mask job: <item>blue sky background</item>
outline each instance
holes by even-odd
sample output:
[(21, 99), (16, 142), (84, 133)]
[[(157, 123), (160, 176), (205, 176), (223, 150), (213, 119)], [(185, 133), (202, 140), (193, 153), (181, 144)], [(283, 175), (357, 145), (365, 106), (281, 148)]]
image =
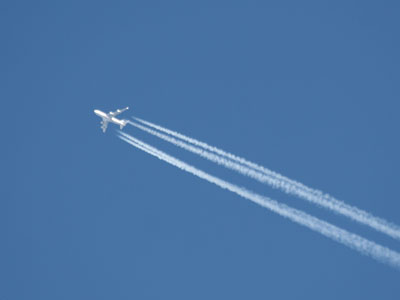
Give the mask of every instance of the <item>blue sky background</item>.
[[(242, 156), (400, 225), (399, 183), (400, 151), (399, 133), (400, 4), (396, 1), (180, 1), (2, 1), (0, 5), (0, 97), (2, 105), (2, 195), (0, 203), (0, 299), (400, 299), (400, 272), (349, 249), (232, 194), (164, 163), (115, 138), (114, 125), (103, 135), (92, 109), (111, 110), (130, 105), (126, 118), (134, 115), (179, 131)], [(124, 130), (204, 170), (313, 214), (399, 251), (399, 243), (340, 217), (220, 168), (127, 126)]]

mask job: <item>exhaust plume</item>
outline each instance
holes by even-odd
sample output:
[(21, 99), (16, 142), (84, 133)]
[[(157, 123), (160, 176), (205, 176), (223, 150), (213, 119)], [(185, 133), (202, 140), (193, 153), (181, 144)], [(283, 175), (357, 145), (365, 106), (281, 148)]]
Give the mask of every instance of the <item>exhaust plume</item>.
[(144, 151), (178, 168), (236, 194), (291, 220), (296, 223), (304, 226), (363, 254), (371, 257), (380, 262), (382, 262), (398, 269), (400, 268), (400, 253), (375, 243), (355, 234), (349, 232), (345, 230), (307, 214), (305, 212), (295, 209), (271, 199), (260, 195), (211, 175), (188, 164), (153, 147), (123, 132), (119, 132), (119, 138), (135, 147)]

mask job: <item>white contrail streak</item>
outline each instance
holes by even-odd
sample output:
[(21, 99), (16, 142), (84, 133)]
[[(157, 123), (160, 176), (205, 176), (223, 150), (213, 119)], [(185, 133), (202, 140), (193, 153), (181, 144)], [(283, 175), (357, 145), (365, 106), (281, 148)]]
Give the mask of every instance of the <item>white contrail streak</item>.
[(347, 204), (333, 197), (318, 190), (310, 188), (301, 183), (297, 182), (275, 172), (215, 147), (152, 123), (138, 118), (133, 118), (143, 124), (197, 146), (195, 147), (135, 123), (130, 121), (130, 124), (169, 142), (219, 164), (264, 183), (281, 190), (289, 194), (295, 195), (301, 198), (349, 218), (355, 221), (368, 226), (395, 239), (400, 240), (400, 227), (381, 218), (376, 217), (369, 213), (356, 207)]
[(375, 243), (355, 234), (349, 232), (317, 218), (268, 198), (260, 195), (211, 175), (190, 165), (155, 148), (131, 136), (120, 131), (119, 138), (132, 145), (178, 168), (216, 185), (232, 192), (274, 212), (295, 222), (349, 247), (361, 253), (400, 270), (400, 253)]

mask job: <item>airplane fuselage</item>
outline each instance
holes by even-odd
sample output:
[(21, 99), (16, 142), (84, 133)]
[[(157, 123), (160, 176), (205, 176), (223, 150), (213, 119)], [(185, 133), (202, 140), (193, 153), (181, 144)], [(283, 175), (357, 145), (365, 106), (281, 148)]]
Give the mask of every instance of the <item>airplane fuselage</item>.
[(117, 111), (113, 112), (106, 113), (102, 111), (96, 109), (94, 112), (97, 116), (101, 117), (102, 121), (101, 122), (102, 126), (101, 127), (104, 133), (106, 130), (109, 122), (119, 125), (121, 130), (128, 122), (129, 121), (125, 120), (117, 119), (116, 116), (129, 109), (129, 107), (127, 107), (123, 109), (118, 109)]
[(123, 120), (118, 119), (114, 117), (110, 117), (105, 113), (99, 110), (94, 110), (94, 112), (95, 114), (103, 119), (105, 119), (109, 122), (111, 122), (115, 124), (124, 126), (125, 124)]

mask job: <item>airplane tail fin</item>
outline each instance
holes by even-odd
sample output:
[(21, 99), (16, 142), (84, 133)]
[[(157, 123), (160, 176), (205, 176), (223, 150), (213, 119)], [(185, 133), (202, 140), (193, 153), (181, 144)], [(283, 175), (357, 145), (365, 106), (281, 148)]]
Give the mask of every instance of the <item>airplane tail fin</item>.
[(122, 120), (122, 124), (120, 124), (120, 129), (122, 130), (124, 126), (127, 126), (125, 125), (129, 122), (126, 120)]

